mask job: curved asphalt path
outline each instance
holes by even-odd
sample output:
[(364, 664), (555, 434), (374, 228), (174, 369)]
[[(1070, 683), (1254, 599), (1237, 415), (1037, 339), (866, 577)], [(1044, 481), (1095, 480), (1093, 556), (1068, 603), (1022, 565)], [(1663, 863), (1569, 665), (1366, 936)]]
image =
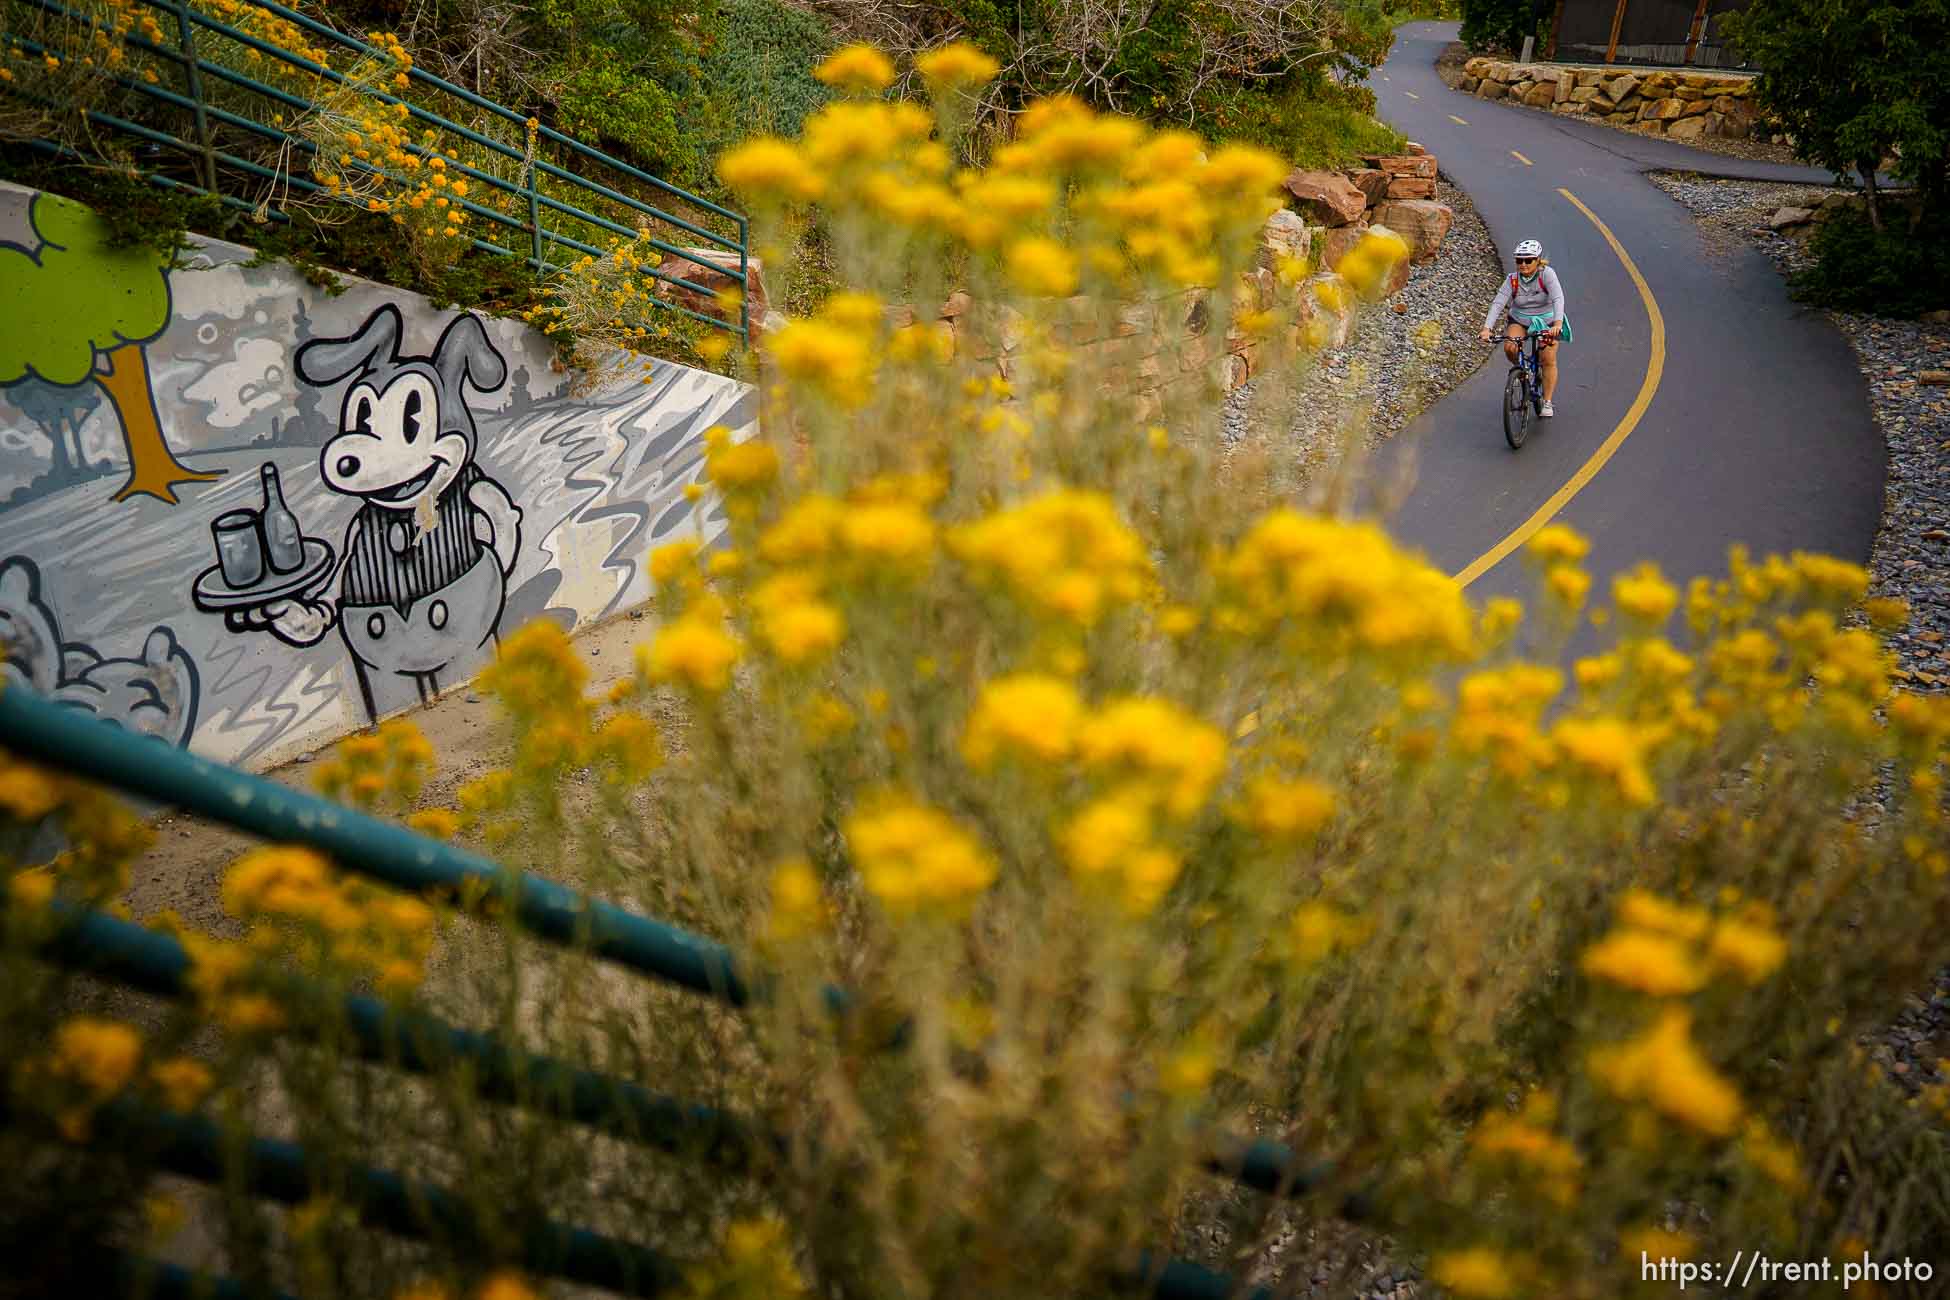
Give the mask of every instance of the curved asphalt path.
[[(1773, 265), (1750, 247), (1708, 255), (1692, 216), (1643, 176), (1661, 168), (1762, 180), (1831, 183), (1830, 172), (1749, 162), (1451, 91), (1433, 72), (1434, 58), (1456, 35), (1455, 23), (1421, 22), (1398, 27), (1392, 55), (1371, 81), (1381, 116), (1438, 157), (1443, 174), (1469, 194), (1501, 251), (1524, 237), (1539, 237), (1563, 281), (1575, 340), (1563, 348), (1554, 420), (1533, 422), (1527, 445), (1513, 454), (1501, 433), (1500, 402), (1507, 366), (1500, 351), (1459, 388), (1419, 416), (1377, 456), (1380, 480), (1403, 452), (1416, 456), (1415, 485), (1391, 522), (1391, 530), (1465, 583), (1472, 597), (1532, 594), (1518, 546), (1553, 517), (1592, 537), (1593, 601), (1607, 599), (1610, 575), (1649, 558), (1679, 583), (1698, 573), (1724, 574), (1728, 544), (1743, 541), (1758, 555), (1801, 549), (1866, 562), (1881, 514), (1885, 453), (1850, 346), (1821, 313), (1792, 304)], [(1442, 344), (1491, 351), (1471, 334)], [(1572, 647), (1582, 653), (1593, 640), (1588, 626)], [(1648, 295), (1664, 328), (1654, 326)]]

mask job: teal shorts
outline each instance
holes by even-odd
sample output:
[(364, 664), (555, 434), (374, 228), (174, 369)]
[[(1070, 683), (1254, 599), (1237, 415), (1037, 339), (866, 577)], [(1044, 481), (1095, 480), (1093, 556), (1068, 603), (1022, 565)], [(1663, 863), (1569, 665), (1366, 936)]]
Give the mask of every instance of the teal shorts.
[[(1553, 319), (1547, 315), (1535, 315), (1511, 312), (1511, 322), (1524, 326), (1530, 331), (1539, 331), (1548, 327)], [(1568, 317), (1561, 322), (1561, 342), (1570, 343), (1573, 339)]]

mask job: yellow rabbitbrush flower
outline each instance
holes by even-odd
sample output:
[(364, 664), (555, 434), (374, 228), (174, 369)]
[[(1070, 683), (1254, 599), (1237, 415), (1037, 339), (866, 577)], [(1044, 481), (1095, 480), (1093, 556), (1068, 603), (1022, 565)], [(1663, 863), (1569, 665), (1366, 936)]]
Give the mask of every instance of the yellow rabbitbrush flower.
[(1039, 674), (1017, 674), (985, 682), (970, 714), (961, 745), (962, 758), (976, 771), (987, 771), (1004, 755), (1023, 757), (1047, 764), (1061, 762), (1072, 755), (1078, 729), (1084, 717), (1084, 706), (1074, 686), (1060, 678)]
[(1587, 1061), (1589, 1072), (1620, 1100), (1645, 1102), (1658, 1112), (1712, 1137), (1727, 1137), (1736, 1130), (1744, 1110), (1738, 1091), (1704, 1059), (1690, 1037), (1691, 1015), (1674, 1006), (1662, 1012), (1657, 1022), (1642, 1036), (1619, 1045), (1593, 1050)]
[(714, 484), (727, 494), (753, 491), (767, 487), (777, 479), (780, 466), (779, 454), (770, 444), (757, 437), (734, 443), (729, 429), (719, 424), (705, 433), (706, 473)]
[(1733, 972), (1750, 984), (1759, 984), (1781, 966), (1788, 952), (1788, 942), (1768, 925), (1754, 920), (1725, 919), (1715, 925), (1707, 947), (1707, 957), (1718, 967)]
[(969, 88), (985, 84), (993, 79), (1001, 69), (998, 61), (967, 41), (955, 41), (919, 56), (915, 61), (916, 70), (933, 90)]
[(1063, 826), (1058, 837), (1066, 862), (1082, 887), (1115, 897), (1130, 916), (1141, 917), (1152, 912), (1176, 880), (1182, 864), (1178, 855), (1158, 845), (1153, 838), (1153, 819), (1148, 799), (1141, 792), (1127, 790), (1089, 803)]
[(1334, 817), (1338, 801), (1333, 789), (1320, 782), (1305, 778), (1284, 779), (1271, 773), (1261, 773), (1249, 780), (1234, 817), (1259, 834), (1275, 841), (1315, 836)]
[(935, 908), (957, 909), (987, 889), (996, 877), (996, 865), (977, 841), (943, 813), (905, 796), (890, 796), (848, 817), (842, 830), (863, 886), (889, 913), (904, 915)]
[(1231, 623), (1251, 635), (1290, 628), (1325, 651), (1344, 652), (1353, 644), (1411, 660), (1465, 660), (1475, 649), (1474, 621), (1458, 587), (1443, 573), (1396, 546), (1378, 526), (1366, 521), (1351, 523), (1280, 508), (1260, 518), (1232, 552), (1221, 559), (1215, 571), (1225, 588)]
[(203, 1063), (179, 1056), (157, 1063), (150, 1068), (149, 1075), (168, 1108), (180, 1112), (193, 1111), (214, 1086), (214, 1075)]
[(1635, 929), (1616, 930), (1585, 951), (1579, 965), (1586, 975), (1659, 997), (1690, 994), (1705, 986), (1707, 976), (1684, 944), (1666, 935)]
[(56, 1076), (71, 1082), (87, 1092), (93, 1101), (101, 1102), (122, 1092), (136, 1076), (142, 1052), (142, 1039), (138, 1032), (128, 1024), (84, 1015), (64, 1022), (55, 1032), (49, 1066)]
[(1643, 727), (1617, 717), (1603, 715), (1586, 718), (1569, 718), (1558, 722), (1549, 737), (1572, 762), (1604, 778), (1622, 799), (1632, 805), (1650, 805), (1657, 795), (1644, 763), (1648, 752), (1663, 733), (1661, 729)]
[(636, 654), (638, 670), (649, 683), (677, 685), (709, 695), (720, 693), (729, 685), (731, 672), (742, 652), (739, 642), (723, 629), (721, 615), (714, 605), (690, 612), (659, 631), (649, 646), (638, 646)]
[(1079, 282), (1077, 259), (1062, 245), (1048, 238), (1033, 237), (1017, 241), (1009, 247), (1006, 262), (1011, 281), (1020, 291), (1033, 297), (1065, 297), (1076, 292)]
[(1679, 593), (1663, 576), (1656, 565), (1650, 562), (1643, 562), (1628, 573), (1614, 578), (1612, 588), (1614, 602), (1620, 612), (1655, 627), (1664, 623), (1678, 605)]
[(1120, 518), (1113, 500), (1103, 493), (1067, 490), (1051, 493), (1002, 510), (954, 530), (948, 538), (949, 548), (981, 582), (998, 584), (1034, 610), (1086, 628), (1094, 625), (1112, 605), (1126, 605), (1138, 599), (1151, 583), (1151, 565), (1142, 540)]
[(1689, 941), (1695, 941), (1707, 934), (1711, 921), (1705, 909), (1672, 903), (1646, 891), (1634, 889), (1628, 892), (1621, 898), (1618, 909), (1619, 920), (1628, 926)]
[(870, 342), (858, 333), (821, 320), (792, 321), (771, 336), (768, 345), (771, 357), (782, 373), (842, 408), (858, 408), (870, 401), (876, 360)]
[(878, 92), (893, 83), (896, 73), (892, 62), (884, 53), (868, 44), (853, 44), (844, 47), (829, 56), (814, 69), (813, 76), (823, 83), (845, 91), (860, 93)]
[(1430, 1261), (1429, 1276), (1453, 1295), (1468, 1300), (1502, 1300), (1517, 1295), (1523, 1286), (1520, 1280), (1523, 1269), (1519, 1258), (1493, 1248), (1480, 1246), (1438, 1253)]
[(840, 611), (820, 598), (818, 579), (807, 572), (787, 571), (772, 576), (753, 590), (749, 599), (763, 641), (781, 661), (795, 666), (822, 660), (840, 645), (846, 626)]
[(1225, 769), (1227, 746), (1222, 732), (1170, 700), (1153, 697), (1130, 697), (1113, 701), (1085, 721), (1078, 733), (1078, 752), (1086, 765), (1137, 780), (1156, 793), (1171, 816), (1183, 820), (1197, 814)]
[(770, 905), (767, 921), (767, 935), (775, 941), (790, 941), (823, 928), (826, 923), (828, 911), (819, 877), (809, 861), (802, 857), (794, 857), (778, 864), (773, 871), (770, 883)]

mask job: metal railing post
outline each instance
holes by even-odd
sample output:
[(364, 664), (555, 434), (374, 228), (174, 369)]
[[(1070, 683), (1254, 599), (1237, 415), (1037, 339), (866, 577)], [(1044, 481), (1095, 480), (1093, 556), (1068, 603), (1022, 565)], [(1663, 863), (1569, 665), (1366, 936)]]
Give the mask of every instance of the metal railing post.
[(202, 152), (202, 184), (212, 195), (218, 192), (217, 165), (200, 70), (195, 48), (194, 31), (185, 0), (161, 0), (176, 15), (180, 50), (184, 57), (183, 64), (192, 100), (197, 142)]
[(751, 294), (750, 271), (750, 224), (748, 218), (741, 215), (738, 219), (741, 298), (740, 332), (742, 345), (749, 349), (751, 341), (750, 299)]

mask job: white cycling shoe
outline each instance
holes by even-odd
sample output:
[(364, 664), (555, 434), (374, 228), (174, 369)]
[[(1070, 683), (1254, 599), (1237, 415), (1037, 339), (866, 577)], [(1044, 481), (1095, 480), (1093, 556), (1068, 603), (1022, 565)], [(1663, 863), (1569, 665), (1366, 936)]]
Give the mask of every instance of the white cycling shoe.
[(1554, 414), (1553, 404), (1547, 400), (1542, 405), (1539, 417), (1546, 418), (1552, 418)]

